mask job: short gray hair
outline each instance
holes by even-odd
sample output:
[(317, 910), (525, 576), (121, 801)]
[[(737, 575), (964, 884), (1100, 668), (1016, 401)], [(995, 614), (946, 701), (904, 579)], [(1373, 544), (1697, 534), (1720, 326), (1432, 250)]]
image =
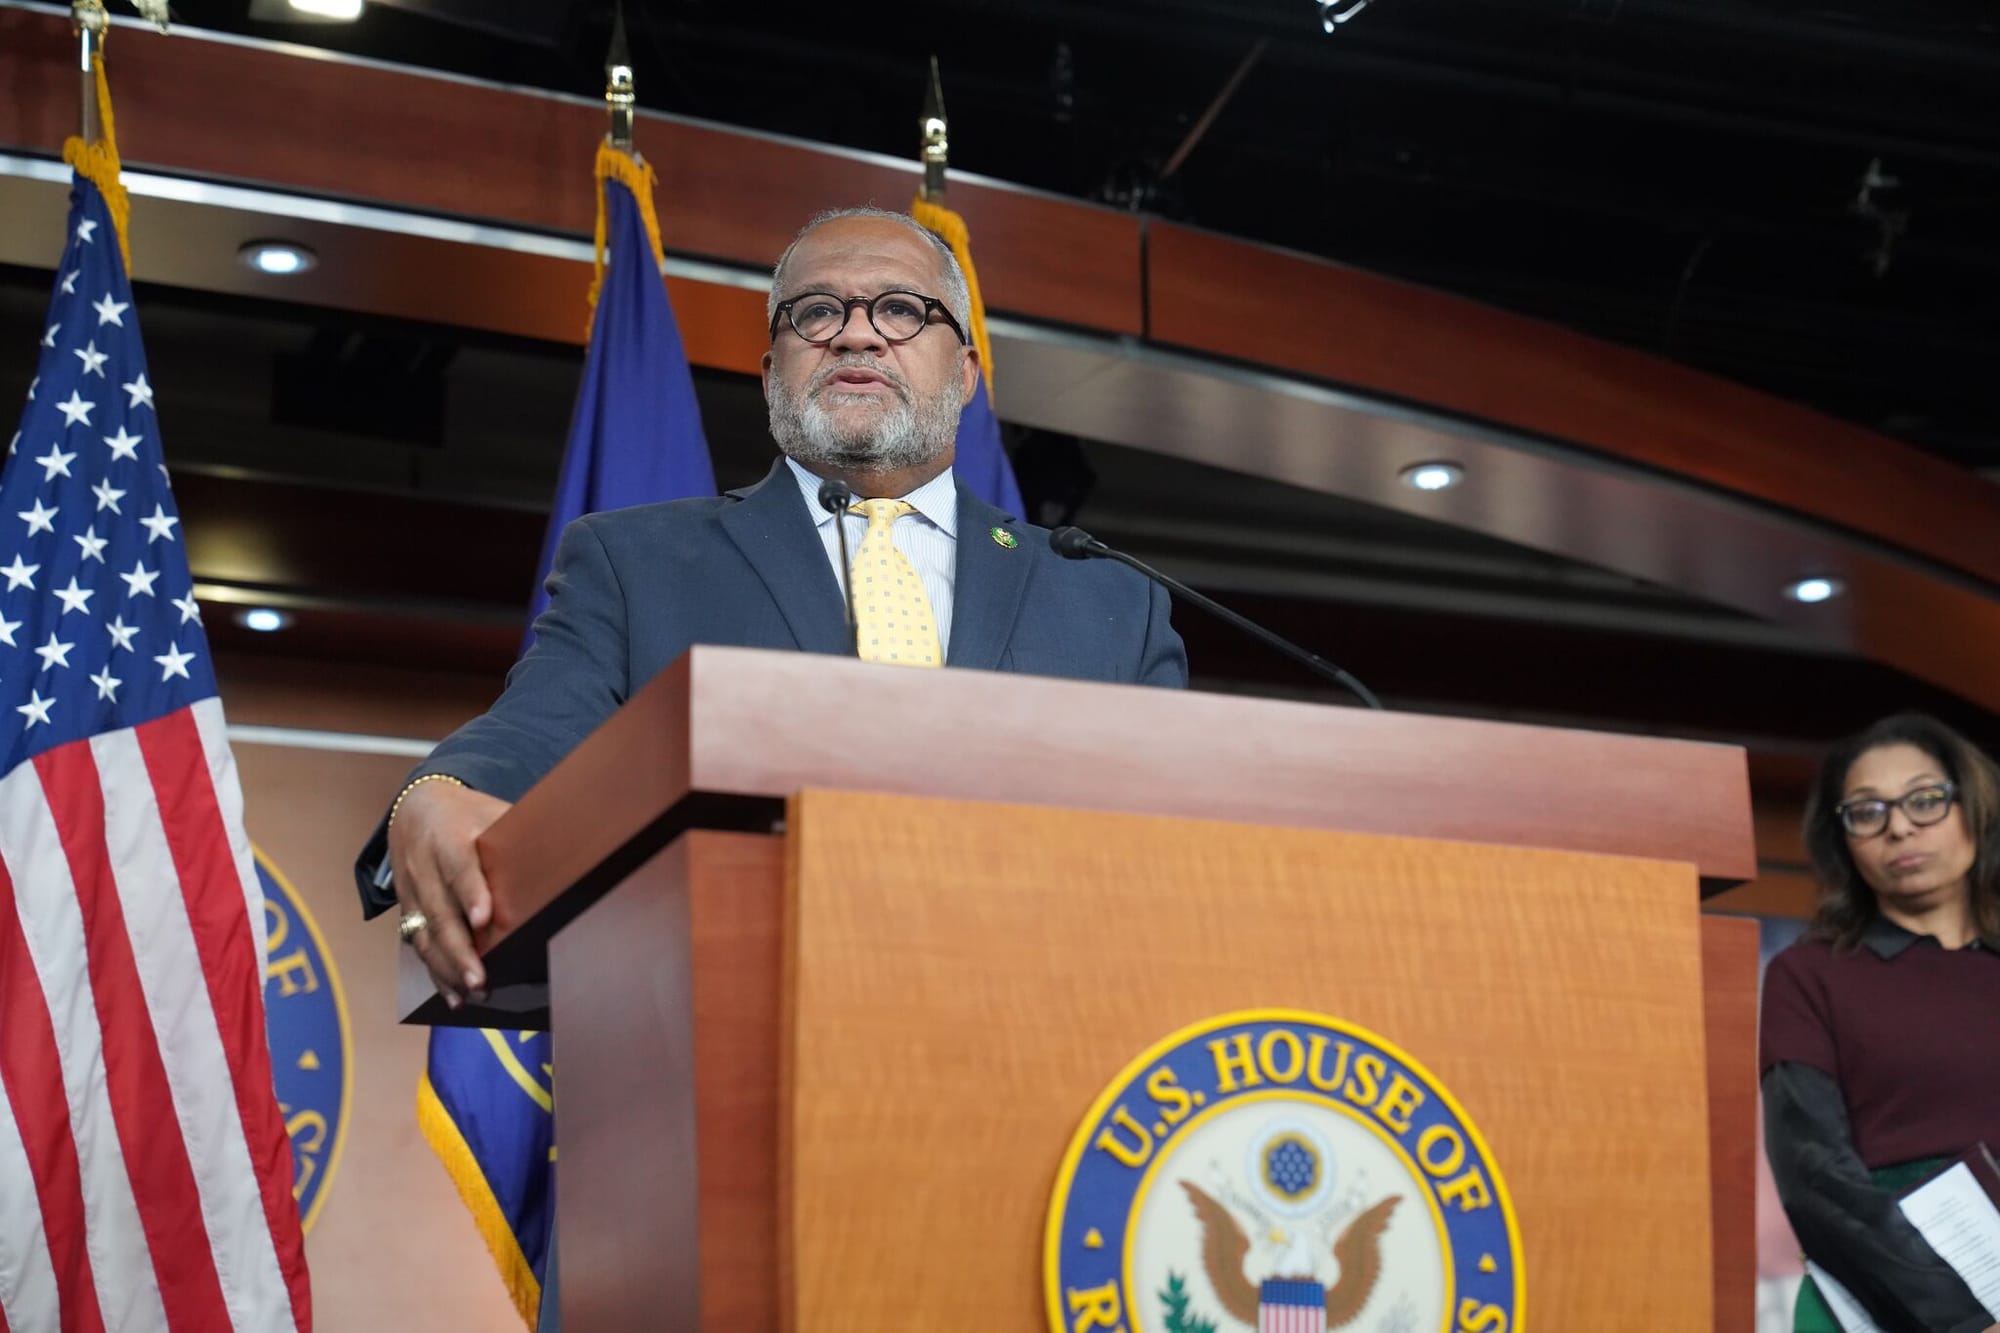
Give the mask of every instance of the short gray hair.
[(814, 215), (795, 236), (774, 267), (770, 294), (767, 298), (766, 317), (767, 327), (775, 317), (787, 267), (797, 246), (812, 232), (828, 223), (854, 218), (885, 220), (904, 226), (927, 241), (940, 255), (944, 289), (936, 295), (956, 321), (968, 342), (973, 338), (969, 288), (962, 268), (948, 243), (909, 214), (868, 206), (826, 210)]

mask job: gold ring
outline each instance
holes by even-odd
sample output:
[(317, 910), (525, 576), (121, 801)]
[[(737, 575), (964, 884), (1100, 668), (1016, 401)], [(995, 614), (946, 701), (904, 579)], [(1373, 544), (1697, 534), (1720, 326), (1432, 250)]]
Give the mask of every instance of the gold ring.
[(428, 924), (427, 917), (420, 910), (403, 914), (398, 925), (399, 934), (403, 943), (410, 943), (418, 933), (427, 928)]

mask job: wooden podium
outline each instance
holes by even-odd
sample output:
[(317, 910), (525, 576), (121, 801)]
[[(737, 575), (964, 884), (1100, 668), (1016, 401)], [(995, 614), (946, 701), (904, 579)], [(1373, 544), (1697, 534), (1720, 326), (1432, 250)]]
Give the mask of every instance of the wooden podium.
[[(481, 942), (496, 984), (547, 979), (557, 1050), (562, 1322), (566, 1333), (642, 1329), (806, 1332), (1043, 1329), (1043, 1224), (1059, 1162), (1091, 1102), (1133, 1057), (1184, 1025), (1230, 1010), (1280, 1007), (1326, 1013), (1385, 1036), (1443, 1081), (1481, 1129), (1517, 1214), (1525, 1295), (1512, 1327), (1570, 1331), (1751, 1327), (1756, 937), (1752, 923), (1701, 916), (1700, 896), (1755, 874), (1746, 763), (1729, 747), (961, 671), (917, 672), (819, 656), (699, 647), (663, 673), (501, 819), (481, 842), (497, 918)], [(435, 1001), (409, 1019), (445, 1021)]]

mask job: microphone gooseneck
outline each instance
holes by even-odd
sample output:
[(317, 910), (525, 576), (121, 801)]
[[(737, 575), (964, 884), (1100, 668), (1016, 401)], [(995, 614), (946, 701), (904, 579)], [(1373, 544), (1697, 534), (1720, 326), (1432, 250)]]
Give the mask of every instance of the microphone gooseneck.
[(1385, 706), (1364, 684), (1340, 667), (1282, 637), (1139, 560), (1100, 541), (1076, 526), (1064, 526), (1052, 530), (1048, 543), (1058, 555), (1075, 560), (1102, 558), (1126, 565), (1186, 601), (1206, 611), (1355, 695), (1370, 708), (1380, 710)]
[(850, 487), (838, 480), (824, 480), (818, 490), (817, 498), (821, 508), (833, 516), (840, 557), (837, 581), (842, 595), (844, 624), (847, 630), (850, 655), (858, 657), (858, 625), (853, 606), (851, 581), (852, 567), (845, 527), (844, 517), (854, 501)]

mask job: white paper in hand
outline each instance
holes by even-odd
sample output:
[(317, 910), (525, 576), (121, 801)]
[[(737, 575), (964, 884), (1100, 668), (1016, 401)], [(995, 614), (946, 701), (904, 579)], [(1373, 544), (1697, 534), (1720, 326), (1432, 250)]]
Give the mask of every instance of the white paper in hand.
[(2000, 1212), (1962, 1160), (1905, 1197), (1900, 1204), (1901, 1210), (1941, 1258), (1952, 1265), (1990, 1315), (2000, 1307)]
[[(1990, 1315), (2000, 1310), (2000, 1213), (1965, 1163), (1960, 1161), (1902, 1199), (1898, 1206), (1939, 1257), (1952, 1265)], [(1883, 1333), (1866, 1311), (1840, 1283), (1810, 1259), (1805, 1266), (1844, 1333)]]

